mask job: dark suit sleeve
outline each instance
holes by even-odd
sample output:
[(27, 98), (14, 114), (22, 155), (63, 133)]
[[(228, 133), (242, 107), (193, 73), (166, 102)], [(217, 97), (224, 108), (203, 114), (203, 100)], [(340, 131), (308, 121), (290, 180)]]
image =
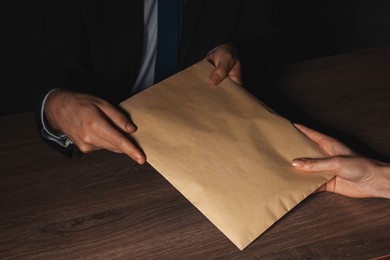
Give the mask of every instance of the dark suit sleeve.
[[(116, 105), (130, 95), (132, 86), (135, 80), (139, 65), (142, 47), (143, 23), (143, 0), (121, 1), (87, 0), (49, 1), (45, 1), (44, 14), (40, 68), (38, 86), (32, 90), (32, 98), (39, 131), (41, 130), (40, 113), (41, 104), (46, 94), (53, 88), (63, 88), (79, 92), (87, 93), (101, 98)], [(63, 151), (63, 148), (45, 139), (49, 145), (58, 150)]]
[(278, 37), (278, 33), (276, 17), (276, 6), (275, 1), (269, 0), (248, 0), (243, 2), (239, 22), (231, 40), (231, 42), (237, 47), (242, 67), (243, 86), (255, 95), (259, 96), (270, 87), (266, 85), (272, 84), (274, 78), (276, 62), (275, 61), (275, 48)]
[(216, 46), (223, 43), (229, 42), (234, 44), (237, 48), (242, 67), (242, 74), (243, 84), (248, 90), (257, 95), (259, 90), (259, 86), (263, 86), (269, 83), (272, 79), (274, 67), (274, 59), (273, 54), (278, 31), (276, 25), (276, 5), (274, 0), (214, 0), (210, 1), (206, 0), (187, 0), (184, 12), (184, 18), (181, 55), (181, 66), (185, 68), (205, 57), (206, 53)]
[(40, 71), (40, 88), (35, 92), (40, 99), (52, 88), (72, 88), (76, 86), (81, 86), (85, 84), (91, 84), (91, 67), (90, 60), (88, 56), (88, 40), (82, 11), (80, 1), (74, 0), (69, 1), (46, 1), (44, 13), (44, 18), (42, 38), (42, 43)]
[[(41, 133), (42, 128), (41, 115), (41, 107), (44, 97), (51, 89), (58, 88), (63, 88), (83, 91), (82, 87), (91, 84), (91, 75), (87, 47), (88, 42), (81, 9), (80, 1), (70, 0), (72, 1), (46, 1), (44, 7), (44, 17), (42, 27), (42, 34), (38, 75), (38, 80), (31, 92), (32, 103), (39, 133)], [(53, 148), (70, 157), (73, 149), (73, 144), (66, 148), (59, 146), (54, 142), (43, 138), (44, 141)], [(80, 89), (74, 89), (74, 87), (81, 87)]]

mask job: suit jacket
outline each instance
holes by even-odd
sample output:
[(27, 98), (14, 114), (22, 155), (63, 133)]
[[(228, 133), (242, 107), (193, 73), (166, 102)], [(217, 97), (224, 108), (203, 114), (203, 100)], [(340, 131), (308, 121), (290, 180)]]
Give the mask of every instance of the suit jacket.
[[(141, 57), (143, 41), (143, 0), (69, 0), (67, 1), (46, 1), (42, 45), (42, 59), (40, 65), (39, 88), (34, 89), (32, 94), (39, 130), (42, 126), (39, 118), (41, 102), (46, 93), (52, 88), (65, 88), (96, 95), (116, 105), (130, 96), (132, 86), (136, 79)], [(244, 87), (256, 95), (257, 89), (268, 77), (272, 68), (272, 58), (275, 39), (277, 31), (273, 25), (273, 1), (256, 0), (187, 0), (183, 12), (183, 27), (181, 46), (179, 53), (179, 65), (182, 70), (204, 58), (207, 52), (219, 44), (226, 42), (232, 42), (237, 48), (242, 66)]]

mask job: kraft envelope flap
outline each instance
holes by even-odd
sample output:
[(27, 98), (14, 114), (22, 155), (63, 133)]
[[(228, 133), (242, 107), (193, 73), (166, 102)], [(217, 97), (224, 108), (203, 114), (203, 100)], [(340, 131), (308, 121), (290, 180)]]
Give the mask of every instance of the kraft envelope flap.
[(323, 157), (318, 147), (291, 124), (288, 120), (273, 112), (257, 99), (230, 79), (225, 79), (218, 87), (211, 87), (208, 82), (209, 75), (214, 68), (208, 61), (202, 60), (196, 64), (128, 99), (120, 104), (130, 115), (137, 128), (133, 136), (147, 157), (147, 161), (196, 207), (241, 250), (247, 246), (285, 214), (333, 176), (329, 174), (304, 174), (291, 167), (291, 160), (298, 157)]

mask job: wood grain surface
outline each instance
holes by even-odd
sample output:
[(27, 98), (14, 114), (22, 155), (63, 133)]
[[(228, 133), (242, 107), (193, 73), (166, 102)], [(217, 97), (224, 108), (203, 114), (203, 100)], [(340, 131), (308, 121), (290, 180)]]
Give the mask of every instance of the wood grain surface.
[[(369, 259), (390, 254), (390, 200), (380, 199), (353, 199), (330, 193), (318, 193), (310, 196), (277, 222), (243, 251), (239, 250), (189, 202), (149, 165), (139, 166), (126, 156), (100, 151), (68, 159), (47, 147), (39, 137), (31, 113), (0, 117), (0, 259), (234, 259)], [(390, 46), (376, 48), (295, 64), (281, 69), (277, 86), (281, 99), (274, 106), (293, 119), (339, 137), (362, 153), (384, 159), (390, 158)]]

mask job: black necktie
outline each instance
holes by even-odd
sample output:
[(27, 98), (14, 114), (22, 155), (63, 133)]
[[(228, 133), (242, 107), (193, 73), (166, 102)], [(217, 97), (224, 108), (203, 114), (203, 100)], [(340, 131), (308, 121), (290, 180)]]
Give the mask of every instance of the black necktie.
[(178, 53), (180, 42), (183, 0), (158, 0), (158, 24), (157, 47), (155, 71), (155, 78), (154, 82), (156, 83), (174, 74), (178, 69)]

